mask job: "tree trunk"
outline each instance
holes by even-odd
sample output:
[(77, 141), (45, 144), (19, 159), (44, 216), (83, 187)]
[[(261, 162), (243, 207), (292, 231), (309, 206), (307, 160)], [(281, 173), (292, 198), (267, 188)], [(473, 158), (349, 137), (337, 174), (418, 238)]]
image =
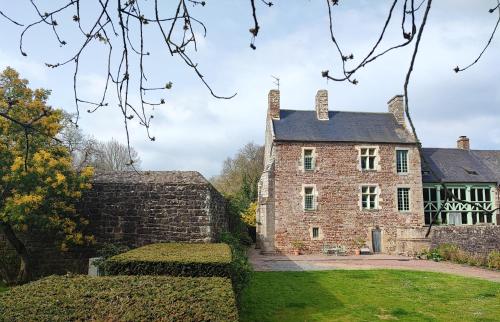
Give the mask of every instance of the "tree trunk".
[(31, 280), (31, 271), (30, 260), (28, 252), (25, 246), (22, 241), (18, 238), (10, 225), (5, 223), (0, 222), (0, 226), (2, 229), (7, 239), (11, 245), (16, 251), (16, 252), (20, 258), (20, 264), (19, 271), (17, 279), (18, 283), (25, 283)]

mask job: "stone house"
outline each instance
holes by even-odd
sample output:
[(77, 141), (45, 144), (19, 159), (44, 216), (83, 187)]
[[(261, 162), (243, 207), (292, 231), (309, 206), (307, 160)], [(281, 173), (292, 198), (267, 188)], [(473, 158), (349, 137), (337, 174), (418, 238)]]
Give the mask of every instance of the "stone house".
[[(258, 245), (264, 253), (289, 253), (295, 241), (302, 243), (304, 252), (320, 252), (324, 245), (344, 245), (350, 252), (361, 243), (368, 245), (374, 252), (395, 253), (414, 251), (424, 241), (425, 246), (432, 242), (423, 238), (425, 227), (439, 203), (440, 192), (437, 187), (438, 182), (449, 182), (452, 190), (472, 202), (481, 202), (486, 209), (493, 210), (498, 206), (498, 188), (500, 169), (500, 151), (486, 151), (468, 150), (468, 139), (460, 138), (458, 149), (422, 149), (425, 159), (422, 163), (416, 140), (405, 123), (403, 96), (397, 95), (388, 102), (387, 113), (329, 111), (327, 90), (317, 91), (314, 110), (310, 111), (280, 109), (280, 92), (272, 89), (269, 93), (266, 127), (264, 171), (259, 182), (259, 207), (257, 217), (257, 229)], [(441, 224), (496, 224), (498, 220), (468, 206), (460, 210), (451, 202), (442, 215)], [(428, 166), (432, 166), (440, 178), (430, 178)], [(497, 226), (484, 234), (493, 236), (499, 232)], [(500, 236), (495, 238), (494, 248), (500, 244)]]
[(265, 140), (265, 169), (259, 184), (258, 239), (263, 252), (290, 252), (293, 242), (298, 241), (303, 243), (305, 252), (319, 252), (325, 244), (343, 245), (352, 251), (358, 242), (365, 242), (379, 252), (394, 252), (396, 248), (397, 229), (423, 226), (423, 210), (421, 164), (416, 141), (405, 125), (403, 96), (396, 96), (388, 102), (388, 112), (378, 113), (328, 111), (328, 94), (326, 90), (318, 90), (314, 111), (280, 110), (279, 90), (270, 90)]

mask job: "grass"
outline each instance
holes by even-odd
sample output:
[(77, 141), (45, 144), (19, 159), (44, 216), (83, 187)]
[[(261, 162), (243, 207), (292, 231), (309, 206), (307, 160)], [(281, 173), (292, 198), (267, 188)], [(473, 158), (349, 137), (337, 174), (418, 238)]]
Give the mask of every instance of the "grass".
[(390, 270), (339, 270), (333, 271), (299, 272), (255, 272), (248, 288), (243, 292), (240, 316), (241, 321), (372, 321), (388, 320), (409, 321), (499, 321), (500, 313), (500, 283), (492, 282), (446, 274), (425, 272)]

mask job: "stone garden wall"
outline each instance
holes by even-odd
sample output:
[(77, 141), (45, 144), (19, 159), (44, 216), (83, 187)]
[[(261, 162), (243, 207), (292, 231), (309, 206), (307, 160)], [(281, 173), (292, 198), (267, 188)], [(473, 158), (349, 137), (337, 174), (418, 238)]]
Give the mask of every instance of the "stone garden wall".
[(397, 252), (409, 255), (412, 255), (420, 252), (424, 249), (433, 248), (443, 244), (453, 244), (458, 246), (463, 250), (473, 253), (487, 254), (493, 250), (500, 250), (500, 225), (463, 225), (459, 226), (433, 226), (429, 238), (425, 238), (427, 227), (411, 229), (401, 229), (398, 231), (397, 244)]
[[(221, 232), (228, 230), (228, 217), (226, 211), (226, 200), (199, 172), (168, 171), (170, 172), (117, 172), (95, 175), (92, 190), (85, 193), (79, 208), (80, 213), (90, 220), (89, 230), (94, 236), (99, 244), (112, 243), (136, 247), (152, 243), (173, 241), (182, 242), (212, 242), (217, 240)], [(59, 252), (55, 242), (45, 235), (43, 238), (32, 233), (29, 238), (22, 236), (32, 256), (36, 276), (51, 274), (62, 274), (67, 272), (86, 273), (88, 258), (95, 255), (95, 249), (80, 249), (67, 252)], [(5, 258), (14, 254), (0, 230), (0, 257)]]
[(125, 175), (121, 173), (113, 173), (96, 176), (92, 191), (86, 194), (80, 208), (83, 215), (87, 216), (91, 222), (91, 229), (98, 242), (107, 242), (120, 243), (135, 247), (158, 242), (176, 241), (181, 242), (214, 242), (222, 231), (227, 230), (228, 224), (227, 220), (225, 199), (198, 172), (151, 172), (138, 174), (129, 172)]
[(431, 246), (434, 247), (444, 243), (454, 244), (466, 251), (473, 253), (482, 253), (486, 254), (494, 250), (500, 250), (500, 225), (473, 225), (471, 226), (441, 226), (433, 231), (431, 241)]

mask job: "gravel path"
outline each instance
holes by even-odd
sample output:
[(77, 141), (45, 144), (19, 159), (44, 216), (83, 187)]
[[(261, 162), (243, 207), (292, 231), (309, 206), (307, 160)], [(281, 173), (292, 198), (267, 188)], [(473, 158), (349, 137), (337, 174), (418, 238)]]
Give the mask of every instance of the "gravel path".
[(400, 269), (448, 273), (468, 277), (472, 277), (484, 279), (496, 282), (500, 282), (500, 271), (496, 271), (475, 267), (447, 262), (436, 262), (428, 260), (421, 260), (400, 256), (382, 255), (340, 256), (310, 255), (291, 256), (277, 255), (261, 255), (258, 250), (252, 248), (249, 252), (249, 259), (253, 266), (255, 271), (296, 271), (319, 270), (350, 269)]

